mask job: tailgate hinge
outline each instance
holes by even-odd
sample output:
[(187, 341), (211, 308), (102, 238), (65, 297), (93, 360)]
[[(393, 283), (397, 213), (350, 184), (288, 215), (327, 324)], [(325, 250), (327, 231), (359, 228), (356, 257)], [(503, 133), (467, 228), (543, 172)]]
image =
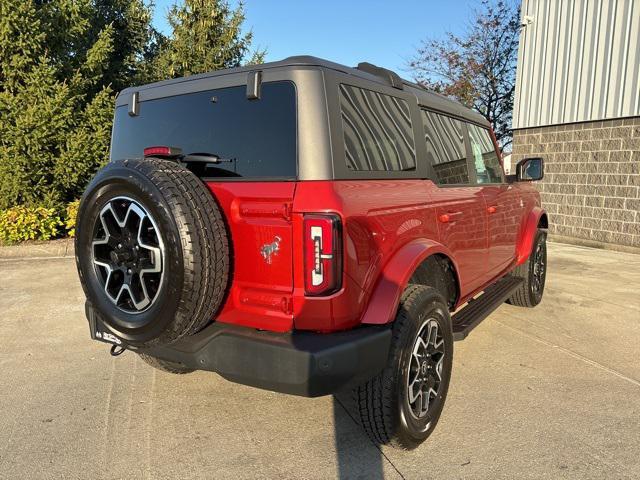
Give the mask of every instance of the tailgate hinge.
[(293, 204), (289, 202), (288, 202), (283, 205), (283, 209), (282, 214), (284, 219), (288, 221), (291, 221), (292, 217)]

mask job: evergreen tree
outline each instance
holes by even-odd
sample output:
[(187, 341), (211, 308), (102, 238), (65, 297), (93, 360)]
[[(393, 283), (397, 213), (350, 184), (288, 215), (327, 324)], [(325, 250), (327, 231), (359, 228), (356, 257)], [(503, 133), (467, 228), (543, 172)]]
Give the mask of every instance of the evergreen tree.
[(113, 110), (114, 86), (121, 89), (136, 76), (142, 63), (146, 39), (150, 33), (150, 13), (142, 1), (58, 0), (0, 0), (0, 209), (19, 204), (41, 204), (56, 206), (79, 196), (93, 174), (107, 159)]
[(107, 161), (115, 93), (128, 85), (241, 65), (246, 62), (261, 62), (265, 52), (249, 52), (252, 33), (241, 33), (244, 16), (243, 4), (233, 10), (225, 0), (187, 0), (180, 6), (174, 6), (168, 14), (173, 33), (168, 39), (151, 27), (152, 10), (148, 0), (0, 0), (0, 209), (22, 204), (56, 206), (78, 197), (96, 170)]
[(240, 66), (244, 63), (262, 63), (265, 55), (265, 50), (250, 51), (253, 35), (251, 31), (243, 34), (242, 29), (245, 18), (243, 2), (234, 10), (226, 0), (185, 0), (183, 4), (173, 6), (168, 14), (168, 21), (172, 29), (172, 34), (159, 48), (159, 54), (153, 63), (152, 74), (157, 79), (186, 76), (215, 70)]

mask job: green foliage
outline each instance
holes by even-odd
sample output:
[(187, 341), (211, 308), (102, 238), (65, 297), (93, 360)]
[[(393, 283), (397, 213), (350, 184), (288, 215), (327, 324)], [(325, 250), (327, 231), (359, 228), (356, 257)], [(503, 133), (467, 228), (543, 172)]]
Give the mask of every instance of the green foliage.
[(67, 204), (65, 211), (65, 216), (64, 225), (68, 235), (73, 238), (75, 235), (76, 220), (80, 201), (79, 199), (71, 202)]
[(225, 0), (187, 0), (180, 6), (174, 6), (168, 15), (174, 33), (167, 39), (151, 27), (152, 5), (148, 0), (0, 0), (0, 210), (19, 205), (57, 208), (80, 196), (92, 176), (107, 161), (114, 105), (115, 92), (132, 84), (240, 65), (243, 61), (261, 62), (264, 52), (249, 53), (252, 34), (242, 32), (244, 17), (243, 4), (233, 10)]
[(107, 161), (114, 100), (112, 84), (123, 87), (139, 74), (135, 66), (143, 61), (140, 54), (149, 36), (150, 9), (140, 0), (131, 2), (122, 0), (0, 0), (0, 133), (0, 209), (23, 204), (57, 206), (79, 196), (95, 171)]
[(170, 77), (179, 77), (221, 69), (241, 66), (244, 63), (262, 63), (265, 55), (265, 50), (249, 51), (253, 36), (252, 32), (242, 33), (242, 27), (245, 17), (243, 3), (233, 10), (226, 0), (185, 0), (183, 4), (173, 6), (170, 10), (167, 18), (172, 30), (170, 38), (162, 39), (159, 45), (157, 58), (153, 61), (150, 70), (150, 75), (158, 79)]
[(514, 98), (518, 43), (520, 30), (519, 15), (519, 3), (512, 0), (483, 0), (479, 11), (475, 12), (466, 31), (459, 35), (448, 32), (444, 39), (430, 39), (424, 42), (408, 65), (413, 71), (415, 80), (421, 85), (455, 99), (483, 115), (492, 125), (498, 141), (502, 148), (511, 144), (511, 122)]
[(58, 230), (62, 223), (54, 208), (16, 206), (12, 208), (0, 211), (0, 242), (10, 244), (28, 240), (48, 240), (54, 237), (58, 234)]

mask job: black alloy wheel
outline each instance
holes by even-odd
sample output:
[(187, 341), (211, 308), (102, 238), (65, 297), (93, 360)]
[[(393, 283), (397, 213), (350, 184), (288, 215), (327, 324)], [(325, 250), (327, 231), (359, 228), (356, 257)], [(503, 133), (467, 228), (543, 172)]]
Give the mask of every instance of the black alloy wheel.
[(435, 318), (424, 319), (416, 338), (408, 364), (407, 379), (407, 399), (411, 412), (416, 419), (425, 418), (434, 400), (438, 397), (442, 379), (442, 372), (445, 356), (445, 344), (441, 329)]

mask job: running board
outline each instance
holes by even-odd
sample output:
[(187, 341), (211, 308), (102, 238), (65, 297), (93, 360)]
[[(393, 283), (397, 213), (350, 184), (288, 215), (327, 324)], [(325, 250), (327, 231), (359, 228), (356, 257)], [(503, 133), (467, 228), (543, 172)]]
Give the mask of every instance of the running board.
[(522, 284), (524, 279), (507, 275), (486, 289), (483, 294), (469, 301), (466, 306), (452, 316), (453, 335), (454, 341), (464, 340), (473, 329), (508, 299), (512, 292)]

